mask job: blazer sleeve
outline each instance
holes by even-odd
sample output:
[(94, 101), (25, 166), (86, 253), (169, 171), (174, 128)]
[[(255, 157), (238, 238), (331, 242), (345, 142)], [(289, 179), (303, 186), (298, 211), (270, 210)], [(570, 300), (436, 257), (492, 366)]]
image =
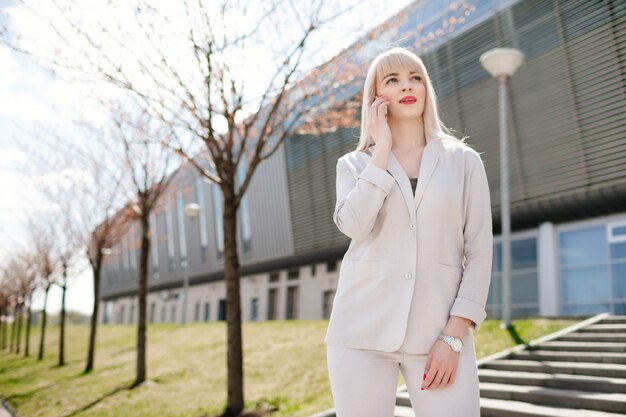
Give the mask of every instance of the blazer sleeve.
[(487, 315), (485, 309), (491, 278), (493, 247), (493, 238), (491, 204), (488, 182), (484, 166), (480, 156), (476, 151), (470, 150), (468, 165), (467, 181), (463, 196), (463, 211), (464, 217), (463, 230), (465, 265), (458, 293), (449, 314), (471, 319), (473, 329), (479, 328)]
[(372, 230), (376, 219), (385, 199), (393, 186), (395, 179), (390, 173), (371, 162), (367, 163), (366, 167), (359, 173), (354, 166), (343, 157), (338, 159), (336, 170), (336, 189), (337, 199), (333, 219), (339, 230), (344, 234), (354, 240), (364, 239)]

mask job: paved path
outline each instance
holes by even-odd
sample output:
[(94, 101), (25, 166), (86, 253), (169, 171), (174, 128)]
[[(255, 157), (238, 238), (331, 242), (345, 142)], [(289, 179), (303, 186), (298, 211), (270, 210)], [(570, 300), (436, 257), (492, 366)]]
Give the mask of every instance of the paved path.
[(0, 403), (0, 417), (13, 417), (13, 414), (10, 413), (7, 408), (5, 408), (4, 404), (1, 400)]

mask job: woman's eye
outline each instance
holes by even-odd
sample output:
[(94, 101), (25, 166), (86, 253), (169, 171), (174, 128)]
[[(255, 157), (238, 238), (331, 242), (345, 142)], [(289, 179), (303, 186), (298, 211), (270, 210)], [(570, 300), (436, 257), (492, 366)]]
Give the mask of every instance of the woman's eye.
[(387, 82), (387, 84), (392, 81), (394, 80), (398, 80), (397, 79), (392, 77), (393, 78), (390, 78)]
[(416, 76), (413, 77), (417, 79), (420, 80), (421, 80), (421, 77), (416, 75)]

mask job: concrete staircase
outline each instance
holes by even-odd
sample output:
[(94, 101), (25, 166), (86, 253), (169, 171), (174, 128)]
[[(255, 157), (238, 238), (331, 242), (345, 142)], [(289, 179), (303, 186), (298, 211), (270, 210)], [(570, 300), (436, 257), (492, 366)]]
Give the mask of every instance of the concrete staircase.
[[(611, 417), (626, 416), (626, 316), (613, 316), (603, 313), (557, 332), (478, 360), (481, 400), (481, 417)], [(408, 392), (405, 385), (398, 388), (395, 417), (415, 417), (410, 405)], [(310, 417), (337, 417), (332, 409)]]
[(614, 316), (604, 313), (550, 335), (482, 359), (478, 362), (481, 398), (481, 417), (579, 417), (614, 417), (626, 415), (626, 316)]

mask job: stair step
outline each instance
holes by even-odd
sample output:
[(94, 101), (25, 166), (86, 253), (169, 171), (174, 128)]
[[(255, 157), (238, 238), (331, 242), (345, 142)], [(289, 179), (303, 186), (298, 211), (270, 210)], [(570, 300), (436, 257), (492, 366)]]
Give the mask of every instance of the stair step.
[(410, 405), (408, 407), (404, 406), (396, 406), (394, 412), (394, 417), (415, 417), (415, 415)]
[(562, 341), (569, 341), (596, 342), (626, 342), (626, 333), (623, 334), (619, 333), (568, 333), (570, 334), (563, 335), (557, 338), (557, 340)]
[(552, 388), (564, 388), (585, 391), (590, 391), (626, 394), (626, 379), (595, 376), (535, 372), (513, 371), (505, 371), (490, 369), (479, 369), (479, 378), (480, 382), (533, 386)]
[(597, 332), (603, 333), (607, 332), (626, 333), (626, 319), (624, 323), (615, 323), (595, 324), (589, 325), (578, 330), (578, 332), (582, 332), (586, 333)]
[(582, 362), (535, 361), (531, 360), (507, 359), (502, 359), (489, 362), (483, 365), (482, 369), (492, 369), (531, 372), (555, 373), (598, 376), (618, 378), (626, 378), (626, 365), (616, 364), (606, 364)]
[(595, 352), (551, 351), (538, 350), (529, 351), (524, 350), (511, 354), (511, 359), (535, 360), (542, 361), (556, 361), (579, 362), (613, 363), (618, 364), (626, 364), (626, 353), (606, 352), (599, 353)]
[(486, 398), (480, 398), (481, 410), (481, 417), (623, 417), (623, 414), (619, 414), (585, 409), (573, 409), (543, 405), (532, 404), (523, 402), (515, 401)]
[(601, 393), (567, 389), (548, 388), (533, 386), (519, 386), (506, 384), (486, 383), (480, 383), (480, 389), (481, 397), (527, 402), (544, 405), (561, 405), (566, 404), (570, 407), (601, 411), (615, 413), (626, 413), (626, 394), (616, 393)]
[(583, 342), (561, 341), (551, 341), (542, 343), (537, 347), (542, 350), (581, 351), (604, 352), (626, 352), (626, 343), (612, 342)]
[(608, 316), (604, 318), (597, 322), (597, 324), (626, 324), (626, 315), (614, 315), (612, 316)]

